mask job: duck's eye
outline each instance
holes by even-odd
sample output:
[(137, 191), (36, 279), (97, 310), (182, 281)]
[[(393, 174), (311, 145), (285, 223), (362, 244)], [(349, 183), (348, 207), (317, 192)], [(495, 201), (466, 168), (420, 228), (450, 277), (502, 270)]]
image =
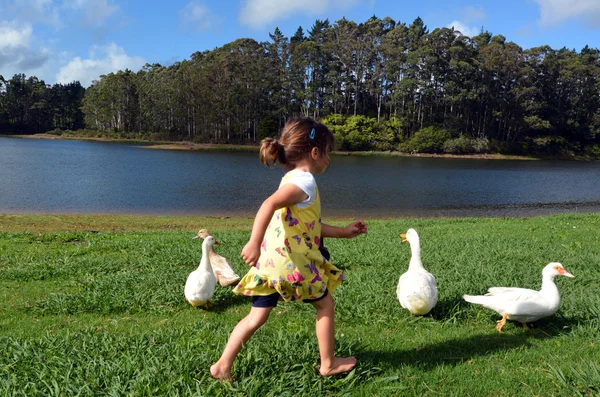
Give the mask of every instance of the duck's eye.
[(559, 266), (554, 266), (554, 269), (558, 271), (559, 271), (560, 267), (559, 269)]

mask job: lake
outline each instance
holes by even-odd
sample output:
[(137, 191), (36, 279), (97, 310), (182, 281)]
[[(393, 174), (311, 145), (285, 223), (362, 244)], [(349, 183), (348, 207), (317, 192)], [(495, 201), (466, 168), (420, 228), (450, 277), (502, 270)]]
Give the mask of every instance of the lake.
[[(256, 153), (239, 152), (155, 150), (129, 144), (70, 140), (22, 139), (2, 137), (0, 141), (0, 213), (93, 213), (218, 216), (253, 216), (264, 199), (277, 189), (283, 168), (268, 169), (261, 164)], [(384, 156), (340, 156), (333, 156), (331, 166), (325, 174), (316, 176), (322, 198), (324, 216), (372, 217), (418, 216), (423, 217), (450, 216), (527, 216), (565, 212), (600, 212), (600, 162), (454, 159)]]

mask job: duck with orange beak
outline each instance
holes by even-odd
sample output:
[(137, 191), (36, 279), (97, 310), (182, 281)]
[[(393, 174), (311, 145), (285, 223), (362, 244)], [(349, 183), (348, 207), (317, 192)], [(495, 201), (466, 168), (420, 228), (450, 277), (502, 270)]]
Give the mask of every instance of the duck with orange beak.
[(560, 295), (554, 280), (556, 276), (575, 277), (565, 269), (562, 264), (557, 262), (552, 262), (545, 266), (542, 272), (542, 286), (539, 291), (523, 288), (492, 287), (488, 289), (488, 293), (478, 296), (464, 295), (463, 298), (468, 302), (478, 304), (488, 309), (494, 310), (502, 316), (502, 319), (497, 322), (496, 329), (501, 332), (507, 320), (512, 320), (522, 323), (524, 328), (529, 328), (526, 324), (552, 315), (557, 311), (560, 305)]
[(404, 234), (400, 234), (403, 242), (409, 242), (411, 249), (411, 256), (408, 271), (401, 275), (396, 290), (398, 300), (403, 308), (405, 308), (415, 315), (424, 315), (430, 312), (436, 306), (438, 295), (437, 286), (435, 277), (424, 268), (421, 258), (421, 252), (420, 241), (417, 231), (411, 228)]

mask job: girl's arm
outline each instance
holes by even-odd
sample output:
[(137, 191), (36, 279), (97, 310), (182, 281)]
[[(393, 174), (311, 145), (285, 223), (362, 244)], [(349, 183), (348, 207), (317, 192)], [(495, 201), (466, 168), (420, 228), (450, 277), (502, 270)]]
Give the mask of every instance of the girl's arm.
[(362, 220), (358, 220), (353, 222), (349, 225), (345, 227), (338, 227), (322, 223), (321, 228), (321, 237), (347, 238), (352, 238), (357, 236), (361, 234), (367, 234), (367, 226)]
[(300, 203), (308, 197), (304, 191), (294, 184), (290, 183), (283, 186), (264, 201), (257, 213), (253, 225), (250, 239), (241, 252), (241, 256), (248, 265), (254, 266), (260, 257), (260, 246), (264, 238), (264, 234), (275, 211), (281, 208), (286, 207)]

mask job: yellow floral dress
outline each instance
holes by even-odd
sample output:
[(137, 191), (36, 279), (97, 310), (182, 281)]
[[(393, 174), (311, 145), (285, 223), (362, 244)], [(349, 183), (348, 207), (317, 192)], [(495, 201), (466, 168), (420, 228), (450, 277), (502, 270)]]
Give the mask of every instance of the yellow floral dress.
[[(291, 301), (321, 298), (327, 289), (331, 294), (344, 279), (343, 272), (325, 259), (319, 250), (321, 235), (321, 209), (319, 193), (317, 188), (315, 202), (305, 208), (300, 208), (296, 206), (284, 207), (275, 212), (266, 230), (264, 239), (261, 245), (261, 253), (258, 261), (241, 280), (234, 290), (234, 293), (249, 296), (266, 296), (278, 292), (285, 301)], [(280, 182), (280, 187), (286, 184), (288, 179), (288, 173)]]

